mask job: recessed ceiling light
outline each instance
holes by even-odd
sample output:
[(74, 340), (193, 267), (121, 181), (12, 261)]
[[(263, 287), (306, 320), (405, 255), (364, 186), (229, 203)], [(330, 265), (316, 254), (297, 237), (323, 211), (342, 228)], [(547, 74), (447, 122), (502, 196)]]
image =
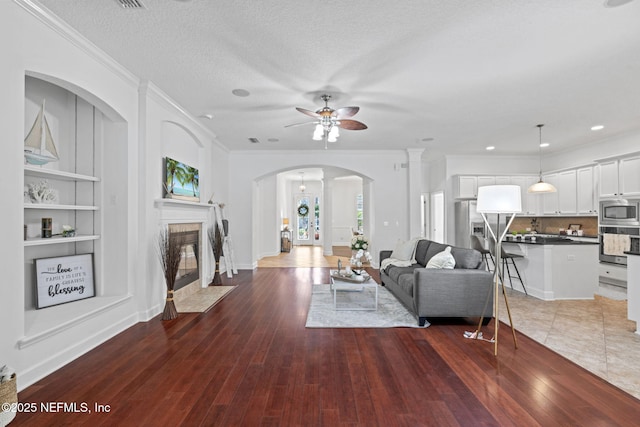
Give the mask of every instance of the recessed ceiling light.
[(487, 145), (486, 150), (491, 151), (495, 149), (495, 146), (488, 146)]
[(592, 129), (590, 130), (595, 131), (601, 130), (605, 127), (602, 125), (597, 125), (590, 128)]
[(605, 0), (604, 2), (604, 6), (608, 8), (612, 8), (621, 6), (629, 3), (634, 0)]
[(202, 114), (198, 117), (210, 120), (212, 120), (214, 116), (210, 113), (205, 113), (207, 114)]
[(548, 143), (542, 143), (541, 142), (540, 147), (543, 148), (549, 147), (550, 144)]
[(235, 96), (242, 97), (248, 97), (250, 94), (250, 92), (244, 89), (233, 89), (232, 92)]
[(432, 137), (428, 137), (424, 138), (420, 141), (425, 142), (429, 142), (434, 141), (434, 138)]
[(277, 138), (268, 138), (268, 142), (277, 142), (280, 140)]
[(251, 143), (255, 144), (261, 142), (257, 139), (259, 138), (252, 137), (249, 137), (248, 139)]

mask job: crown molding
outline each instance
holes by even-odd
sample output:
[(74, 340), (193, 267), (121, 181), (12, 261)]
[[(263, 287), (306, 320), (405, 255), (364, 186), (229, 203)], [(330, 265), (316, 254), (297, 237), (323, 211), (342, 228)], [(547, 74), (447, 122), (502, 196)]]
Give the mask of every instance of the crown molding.
[(63, 21), (49, 10), (34, 0), (12, 0), (18, 5), (50, 28), (97, 61), (109, 69), (127, 83), (135, 87), (139, 86), (139, 78), (125, 68), (87, 39), (83, 35)]

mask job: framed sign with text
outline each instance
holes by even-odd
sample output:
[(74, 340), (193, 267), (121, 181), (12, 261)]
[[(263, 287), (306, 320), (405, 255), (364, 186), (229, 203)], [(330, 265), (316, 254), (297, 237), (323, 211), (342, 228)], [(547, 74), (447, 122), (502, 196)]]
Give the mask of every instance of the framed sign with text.
[(37, 259), (35, 260), (37, 281), (36, 288), (36, 308), (39, 309), (88, 298), (95, 297), (93, 263), (93, 254), (82, 254), (78, 255)]

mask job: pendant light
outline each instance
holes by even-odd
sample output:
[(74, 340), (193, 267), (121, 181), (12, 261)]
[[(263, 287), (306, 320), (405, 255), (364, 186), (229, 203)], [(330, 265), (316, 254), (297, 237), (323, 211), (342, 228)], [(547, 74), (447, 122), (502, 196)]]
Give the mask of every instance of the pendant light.
[(543, 182), (542, 177), (542, 128), (545, 124), (538, 124), (537, 126), (539, 129), (539, 160), (540, 164), (539, 171), (539, 181), (528, 188), (528, 193), (552, 193), (558, 190), (551, 184)]
[(304, 193), (306, 189), (306, 187), (304, 183), (304, 172), (301, 172), (301, 185), (299, 186), (299, 190)]

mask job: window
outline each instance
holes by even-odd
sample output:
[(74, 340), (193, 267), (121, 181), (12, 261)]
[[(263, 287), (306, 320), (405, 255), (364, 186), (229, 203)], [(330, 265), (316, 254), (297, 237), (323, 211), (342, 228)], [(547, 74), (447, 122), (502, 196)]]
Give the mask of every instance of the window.
[(363, 195), (359, 193), (356, 197), (356, 209), (357, 227), (358, 231), (362, 231), (363, 229)]
[(315, 225), (315, 229), (314, 240), (319, 240), (320, 238), (320, 206), (319, 197), (315, 195), (314, 202), (314, 210), (315, 218), (314, 216)]

